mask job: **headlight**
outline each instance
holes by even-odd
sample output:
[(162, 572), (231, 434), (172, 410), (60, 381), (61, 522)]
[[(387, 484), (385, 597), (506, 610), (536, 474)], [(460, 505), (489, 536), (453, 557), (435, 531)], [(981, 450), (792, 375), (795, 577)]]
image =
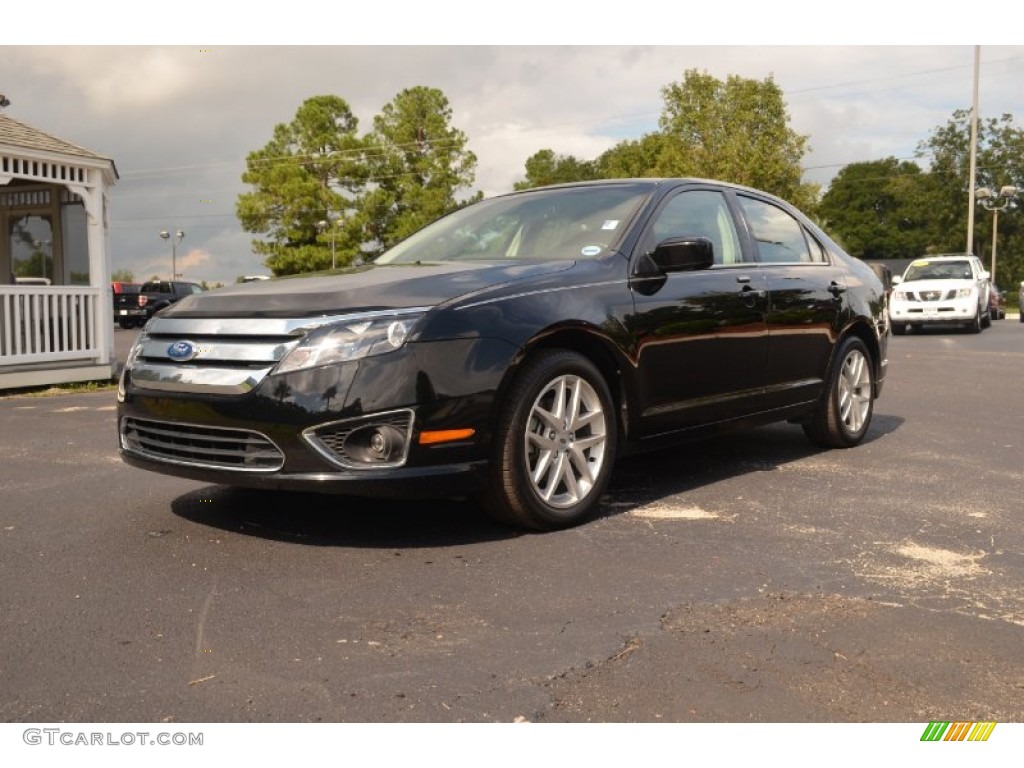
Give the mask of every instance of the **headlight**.
[(909, 299), (908, 293), (905, 291), (895, 291), (893, 295), (895, 299), (905, 301)]
[(374, 313), (353, 316), (344, 320), (319, 327), (312, 331), (290, 352), (281, 361), (273, 373), (284, 373), (319, 366), (356, 360), (397, 350), (403, 346), (417, 322), (425, 315), (425, 310), (400, 312)]
[(971, 296), (973, 292), (973, 288), (962, 288), (956, 290), (955, 294), (955, 298), (967, 298)]
[(124, 402), (126, 397), (125, 378), (127, 373), (131, 370), (141, 351), (144, 343), (147, 337), (144, 332), (139, 334), (136, 340), (130, 349), (127, 355), (125, 364), (118, 379), (117, 394), (117, 402)]
[(131, 370), (142, 351), (144, 345), (148, 338), (147, 333), (143, 332), (138, 335), (127, 355), (123, 371)]

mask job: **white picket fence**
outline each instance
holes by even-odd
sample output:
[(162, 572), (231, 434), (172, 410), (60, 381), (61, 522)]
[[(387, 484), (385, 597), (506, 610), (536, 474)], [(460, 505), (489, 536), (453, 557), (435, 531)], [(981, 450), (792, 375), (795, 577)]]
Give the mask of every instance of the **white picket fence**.
[[(91, 359), (97, 358), (100, 344), (100, 323), (99, 310), (100, 288), (84, 286), (27, 286), (7, 285), (0, 287), (0, 371), (3, 366)], [(103, 321), (110, 323), (111, 319), (104, 316)]]

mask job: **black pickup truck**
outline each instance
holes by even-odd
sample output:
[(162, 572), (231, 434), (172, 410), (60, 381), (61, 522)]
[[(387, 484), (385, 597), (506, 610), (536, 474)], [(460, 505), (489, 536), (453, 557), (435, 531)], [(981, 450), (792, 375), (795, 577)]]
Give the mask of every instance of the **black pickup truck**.
[(125, 293), (115, 294), (115, 312), (119, 325), (126, 329), (144, 325), (153, 314), (187, 296), (204, 291), (202, 286), (196, 283), (179, 281), (151, 281), (143, 284), (137, 293)]

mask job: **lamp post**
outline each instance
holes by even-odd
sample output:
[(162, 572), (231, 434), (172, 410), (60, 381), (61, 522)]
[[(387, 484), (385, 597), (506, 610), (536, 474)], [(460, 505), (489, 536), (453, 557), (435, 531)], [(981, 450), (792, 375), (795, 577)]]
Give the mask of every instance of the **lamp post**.
[[(316, 227), (321, 234), (329, 229), (331, 233), (332, 269), (332, 270), (336, 268), (335, 236), (336, 230), (331, 225), (331, 221), (329, 220), (321, 220), (317, 222)], [(339, 223), (340, 220), (335, 220), (335, 224)]]
[(171, 232), (164, 230), (159, 233), (159, 236), (166, 241), (170, 239), (172, 248), (172, 272), (171, 279), (175, 280), (178, 276), (176, 268), (176, 245), (182, 240), (185, 235), (183, 231), (179, 229), (172, 236)]
[(976, 201), (984, 208), (993, 213), (992, 252), (991, 259), (990, 280), (992, 284), (996, 284), (996, 271), (998, 216), (999, 212), (1006, 209), (1017, 197), (1019, 189), (1015, 186), (1005, 185), (997, 193), (986, 187), (978, 188), (975, 192)]
[(39, 267), (41, 273), (39, 277), (47, 278), (52, 269), (52, 264), (48, 264), (47, 259), (47, 251), (49, 251), (52, 258), (52, 240), (33, 240), (33, 246), (36, 252), (32, 255), (38, 254), (40, 258), (40, 263)]

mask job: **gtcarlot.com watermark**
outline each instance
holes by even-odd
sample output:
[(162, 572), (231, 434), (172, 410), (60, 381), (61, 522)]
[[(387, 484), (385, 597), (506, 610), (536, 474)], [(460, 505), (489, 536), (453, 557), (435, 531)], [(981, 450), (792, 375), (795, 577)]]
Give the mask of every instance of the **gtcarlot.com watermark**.
[(23, 731), (22, 738), (27, 745), (68, 746), (203, 746), (204, 733), (127, 731), (117, 733), (109, 731), (105, 732), (67, 730), (59, 728), (30, 728)]

